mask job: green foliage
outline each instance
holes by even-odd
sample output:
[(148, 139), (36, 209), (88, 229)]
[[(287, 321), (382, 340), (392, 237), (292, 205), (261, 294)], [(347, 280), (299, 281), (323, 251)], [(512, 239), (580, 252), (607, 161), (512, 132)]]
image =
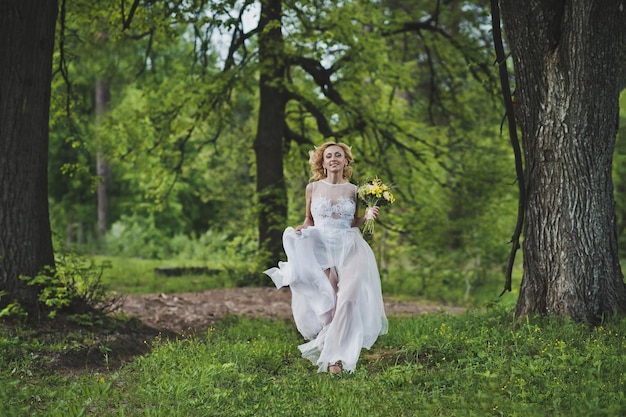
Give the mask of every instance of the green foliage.
[[(178, 235), (171, 239), (165, 239), (163, 246), (157, 248), (160, 254), (167, 253), (176, 254), (169, 257), (156, 259), (145, 254), (150, 254), (150, 248), (156, 247), (151, 240), (146, 240), (146, 247), (133, 244), (133, 239), (141, 239), (141, 235), (135, 236), (130, 233), (124, 247), (128, 248), (126, 252), (121, 251), (119, 256), (103, 255), (95, 256), (96, 260), (110, 264), (111, 268), (103, 273), (103, 281), (107, 287), (119, 294), (140, 294), (200, 291), (208, 289), (241, 286), (269, 285), (268, 277), (262, 274), (265, 258), (259, 256), (255, 238), (240, 235), (218, 234), (208, 232), (197, 238), (190, 238), (184, 235)], [(172, 277), (156, 274), (155, 269), (172, 267), (189, 268), (201, 267), (209, 271), (205, 274), (188, 274)], [(136, 248), (135, 257), (128, 257), (131, 246)]]
[[(397, 203), (381, 210), (378, 229), (386, 228), (388, 233), (378, 233), (371, 241), (387, 276), (400, 280), (404, 276), (423, 276), (422, 270), (434, 278), (428, 285), (429, 293), (438, 297), (453, 288), (452, 300), (457, 301), (458, 288), (468, 288), (468, 273), (471, 281), (470, 293), (459, 298), (475, 299), (474, 289), (497, 282), (509, 250), (507, 243), (515, 225), (516, 192), (513, 159), (508, 143), (499, 132), (501, 116), (494, 68), (487, 63), (492, 61), (482, 31), (489, 18), (481, 7), (454, 3), (437, 17), (441, 28), (455, 37), (449, 42), (424, 29), (417, 36), (389, 34), (402, 31), (405, 23), (424, 20), (430, 6), (414, 2), (385, 2), (384, 20), (376, 9), (381, 5), (368, 2), (347, 2), (314, 15), (321, 33), (315, 38), (323, 40), (293, 49), (305, 55), (322, 56), (331, 63), (349, 61), (350, 65), (339, 65), (341, 79), (336, 89), (348, 103), (358, 103), (358, 109), (349, 108), (350, 116), (341, 116), (346, 109), (336, 109), (331, 103), (327, 108), (340, 115), (334, 128), (341, 129), (360, 116), (364, 119), (365, 128), (340, 138), (351, 145), (356, 158), (354, 182), (359, 184), (368, 177), (379, 176), (394, 184)], [(309, 175), (306, 154), (311, 144), (291, 148), (288, 159), (290, 206), (289, 221), (299, 225), (304, 215), (303, 188)], [(292, 123), (318, 143), (314, 120), (303, 116), (304, 110), (292, 104)], [(314, 103), (316, 91), (304, 80), (292, 86)], [(347, 24), (345, 15), (362, 16), (372, 27), (355, 35), (358, 18)]]
[(371, 351), (364, 351), (355, 373), (338, 377), (317, 373), (315, 367), (300, 357), (296, 347), (301, 341), (292, 323), (237, 317), (230, 317), (218, 323), (205, 334), (183, 335), (175, 339), (158, 338), (150, 341), (151, 353), (116, 371), (64, 375), (40, 366), (48, 352), (62, 349), (3, 330), (0, 334), (0, 360), (7, 365), (0, 370), (1, 396), (6, 417), (22, 415), (71, 416), (96, 414), (100, 416), (293, 416), (405, 416), (498, 415), (532, 417), (540, 415), (563, 416), (622, 416), (626, 410), (626, 364), (623, 352), (626, 347), (626, 320), (612, 319), (593, 329), (559, 318), (529, 318), (517, 324), (506, 310), (495, 309), (485, 312), (471, 312), (462, 315), (428, 314), (412, 317), (391, 317), (389, 334), (381, 337)]
[[(268, 282), (260, 273), (263, 269), (265, 258), (259, 255), (256, 239), (251, 229), (243, 229), (237, 232), (210, 230), (198, 236), (190, 236), (180, 233), (170, 237), (164, 236), (163, 230), (155, 226), (156, 216), (133, 216), (123, 218), (113, 226), (106, 240), (106, 248), (109, 256), (99, 257), (103, 259), (111, 259), (114, 266), (110, 274), (106, 272), (105, 277), (111, 288), (119, 292), (143, 293), (154, 292), (189, 291), (228, 286), (256, 285)], [(154, 269), (159, 267), (204, 267), (214, 272), (207, 276), (189, 276), (178, 279), (154, 277)]]
[(616, 202), (617, 228), (619, 247), (624, 248), (626, 244), (626, 89), (621, 93), (620, 100), (619, 127), (618, 129), (614, 154), (613, 165), (614, 195)]
[(36, 286), (39, 292), (39, 299), (47, 308), (49, 317), (53, 318), (60, 312), (65, 312), (77, 314), (76, 319), (86, 324), (96, 311), (106, 311), (110, 306), (106, 290), (101, 280), (104, 269), (110, 266), (105, 263), (97, 266), (93, 260), (87, 257), (70, 252), (56, 251), (55, 256), (55, 267), (46, 267), (34, 277), (23, 276), (19, 277), (29, 285)]
[[(122, 29), (120, 9), (106, 2), (76, 2), (68, 3), (62, 69), (53, 82), (51, 129), (51, 217), (54, 230), (71, 244), (80, 244), (90, 251), (151, 259), (184, 259), (221, 264), (229, 260), (257, 260), (261, 270), (263, 256), (253, 251), (258, 244), (254, 149), (258, 110), (256, 37), (246, 37), (228, 61), (217, 40), (225, 41), (238, 24), (236, 15), (252, 15), (259, 2), (219, 2), (139, 6), (129, 28)], [(290, 131), (284, 161), (288, 195), (288, 225), (300, 224), (304, 215), (304, 187), (309, 177), (308, 150), (328, 138), (350, 142), (356, 157), (355, 183), (377, 174), (395, 185), (396, 205), (383, 209), (377, 229), (381, 232), (371, 240), (375, 251), (385, 256), (385, 269), (399, 278), (430, 269), (435, 282), (453, 281), (452, 287), (466, 288), (467, 274), (474, 276), (473, 288), (497, 281), (499, 268), (506, 261), (507, 241), (512, 231), (516, 206), (513, 164), (507, 142), (498, 136), (501, 116), (492, 53), (485, 29), (488, 17), (482, 6), (456, 3), (442, 9), (437, 21), (441, 30), (405, 32), (405, 23), (424, 20), (433, 8), (429, 2), (307, 2), (284, 4), (285, 48), (288, 70), (284, 86), (289, 95), (285, 118)], [(96, 152), (108, 159), (112, 172), (109, 190), (109, 231), (105, 242), (95, 242), (95, 166)], [(318, 60), (329, 70), (331, 86), (321, 88), (314, 77), (297, 64), (300, 57)], [(110, 90), (109, 111), (95, 122), (93, 93), (96, 80), (107, 82)], [(241, 282), (262, 283), (264, 278), (246, 266)], [(242, 271), (242, 267), (225, 266), (225, 271)]]
[(153, 215), (147, 216), (134, 215), (132, 216), (123, 216), (116, 222), (112, 226), (110, 231), (106, 237), (106, 247), (109, 253), (113, 255), (118, 255), (123, 254), (128, 257), (141, 257), (151, 259), (161, 259), (165, 258), (169, 255), (166, 244), (168, 240), (165, 236), (163, 231), (158, 229), (155, 224), (155, 220)]
[(72, 289), (72, 284), (67, 285), (62, 281), (61, 277), (57, 275), (53, 267), (47, 267), (35, 277), (20, 276), (20, 279), (24, 280), (30, 285), (36, 286), (40, 288), (39, 299), (50, 309), (49, 316), (53, 318), (58, 311), (68, 307), (71, 303), (73, 298)]
[[(6, 318), (23, 319), (27, 317), (27, 313), (18, 302), (11, 302), (7, 306), (0, 310), (0, 318)], [(5, 291), (0, 291), (0, 298), (5, 295)]]

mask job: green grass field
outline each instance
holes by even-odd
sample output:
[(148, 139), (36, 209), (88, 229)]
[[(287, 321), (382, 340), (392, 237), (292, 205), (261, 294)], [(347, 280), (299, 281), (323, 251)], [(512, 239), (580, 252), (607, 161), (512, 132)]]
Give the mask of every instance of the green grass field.
[[(339, 377), (317, 373), (315, 367), (300, 357), (296, 346), (303, 342), (292, 323), (230, 316), (205, 332), (174, 337), (159, 336), (143, 339), (145, 353), (119, 365), (120, 344), (113, 343), (114, 336), (122, 331), (139, 334), (138, 324), (123, 316), (104, 333), (97, 322), (85, 327), (41, 328), (35, 329), (0, 321), (0, 416), (196, 416), (200, 417), (259, 416), (381, 417), (420, 416), (571, 416), (626, 416), (626, 319), (613, 319), (593, 329), (559, 318), (530, 318), (520, 323), (513, 322), (509, 307), (498, 306), (457, 315), (434, 313), (411, 317), (390, 317), (390, 333), (381, 337), (370, 351), (363, 351), (356, 373)], [(114, 276), (127, 283), (123, 291), (140, 293), (163, 287), (149, 271), (155, 265), (131, 260), (108, 269), (115, 274), (102, 280), (112, 282)], [(197, 288), (227, 285), (223, 278), (208, 277)], [(100, 358), (100, 366), (90, 366), (84, 355)], [(73, 355), (77, 366), (67, 367), (62, 363)]]
[[(102, 370), (82, 369), (72, 372), (56, 372), (54, 362), (57, 355), (77, 340), (61, 340), (54, 344), (3, 327), (0, 339), (0, 358), (2, 362), (0, 399), (3, 416), (338, 416), (626, 416), (626, 320), (611, 322), (591, 330), (565, 320), (537, 319), (514, 325), (506, 312), (495, 310), (461, 315), (429, 314), (417, 317), (391, 318), (389, 334), (381, 337), (371, 351), (364, 351), (356, 372), (339, 377), (317, 373), (315, 368), (299, 357), (296, 346), (302, 341), (290, 323), (234, 317), (227, 318), (205, 333), (172, 339), (158, 338), (146, 341), (151, 347), (150, 353), (139, 357), (119, 369)], [(110, 353), (100, 348), (102, 356)]]

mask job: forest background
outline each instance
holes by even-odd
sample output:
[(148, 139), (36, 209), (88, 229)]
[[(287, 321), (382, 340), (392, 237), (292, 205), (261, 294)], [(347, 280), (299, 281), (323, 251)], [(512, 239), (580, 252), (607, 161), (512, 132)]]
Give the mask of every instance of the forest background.
[[(624, 243), (624, 129), (619, 131), (612, 165), (617, 93), (622, 88), (623, 4), (501, 0), (509, 29), (521, 22), (534, 30), (512, 30), (516, 70), (550, 57), (557, 71), (535, 72), (518, 77), (520, 115), (534, 115), (544, 110), (528, 105), (544, 80), (574, 74), (580, 63), (603, 70), (578, 78), (566, 96), (581, 105), (569, 117), (603, 133), (589, 137), (570, 120), (536, 147), (531, 137), (522, 137), (527, 157), (529, 177), (534, 163), (573, 149), (595, 164), (559, 164), (587, 171), (541, 171), (570, 196), (574, 207), (535, 192), (525, 229), (525, 246), (524, 284), (519, 297), (540, 306), (512, 314), (522, 267), (515, 267), (512, 293), (500, 298), (517, 206), (516, 168), (508, 139), (494, 55), (488, 2), (478, 1), (167, 1), (59, 1), (50, 113), (49, 202), (55, 241), (55, 267), (36, 273), (52, 259), (49, 234), (44, 175), (47, 111), (48, 65), (52, 46), (54, 1), (19, 0), (1, 13), (5, 58), (0, 79), (12, 105), (3, 105), (3, 127), (10, 126), (1, 156), (4, 173), (2, 232), (9, 237), (4, 265), (15, 266), (6, 281), (25, 304), (11, 303), (0, 310), (0, 398), (4, 415), (363, 416), (515, 415), (520, 416), (625, 416), (626, 320), (605, 315), (623, 310), (623, 277), (613, 251), (613, 185), (605, 176), (613, 168), (619, 244)], [(355, 183), (377, 175), (395, 186), (396, 204), (384, 208), (374, 236), (368, 237), (380, 263), (385, 302), (418, 306), (466, 303), (466, 314), (389, 314), (391, 331), (361, 356), (356, 374), (328, 378), (301, 359), (297, 346), (302, 341), (291, 321), (272, 317), (194, 313), (189, 330), (174, 334), (122, 312), (101, 316), (74, 299), (76, 293), (102, 309), (101, 283), (116, 292), (139, 294), (139, 311), (173, 321), (193, 309), (218, 304), (217, 293), (290, 295), (267, 288), (224, 289), (172, 295), (166, 293), (269, 283), (260, 271), (280, 258), (280, 231), (303, 220), (304, 188), (309, 176), (308, 151), (328, 138), (350, 143), (357, 158)], [(568, 267), (566, 286), (580, 296), (545, 299), (525, 289), (556, 275), (546, 266)], [(154, 266), (203, 267), (210, 276), (165, 278), (154, 275)], [(577, 221), (545, 234), (556, 243), (547, 251), (536, 229), (573, 210)], [(41, 312), (36, 296), (53, 320), (21, 321), (19, 315)], [(550, 50), (529, 48), (538, 55), (524, 53), (535, 38), (549, 41)], [(572, 245), (571, 231), (591, 232), (584, 245)], [(554, 16), (563, 17), (563, 37), (555, 40)], [(556, 112), (566, 109), (557, 93), (547, 107)], [(609, 106), (585, 105), (599, 94)], [(574, 307), (559, 317), (557, 308), (571, 300)], [(156, 301), (165, 308), (155, 313), (146, 301)], [(271, 309), (274, 305), (258, 296), (255, 302)], [(101, 274), (90, 258), (107, 267)], [(266, 192), (267, 184), (275, 184), (279, 192)], [(610, 268), (595, 268), (601, 257)], [(269, 14), (259, 16), (259, 3)]]
[[(50, 216), (57, 249), (70, 248), (113, 263), (130, 258), (165, 261), (169, 266), (202, 267), (227, 275), (226, 285), (269, 285), (260, 271), (279, 260), (259, 243), (258, 154), (253, 150), (259, 122), (259, 52), (255, 29), (260, 19), (258, 4), (250, 1), (177, 2), (148, 2), (146, 6), (123, 10), (117, 3), (69, 1), (61, 3), (63, 24), (58, 26), (52, 91), (49, 170)], [(286, 226), (300, 224), (304, 216), (304, 188), (310, 176), (307, 151), (329, 139), (350, 143), (356, 159), (354, 183), (378, 176), (394, 186), (397, 204), (384, 208), (375, 234), (369, 238), (380, 264), (385, 293), (456, 303), (476, 304), (496, 300), (501, 290), (517, 213), (517, 187), (513, 152), (503, 127), (504, 113), (494, 56), (488, 1), (400, 1), (343, 3), (313, 2), (285, 2), (282, 27), (285, 55), (294, 59), (285, 66), (288, 97), (285, 113), (286, 129), (281, 151), (262, 162), (283, 167), (287, 200)], [(618, 134), (614, 160), (619, 242), (626, 243), (626, 134), (622, 126)], [(508, 299), (513, 304), (520, 276), (516, 271), (512, 294)], [(620, 125), (625, 126), (626, 111), (620, 110)]]

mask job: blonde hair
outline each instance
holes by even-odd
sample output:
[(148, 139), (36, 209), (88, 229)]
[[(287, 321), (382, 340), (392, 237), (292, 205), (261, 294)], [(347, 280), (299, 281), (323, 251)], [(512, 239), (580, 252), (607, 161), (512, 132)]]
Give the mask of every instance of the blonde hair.
[(330, 141), (332, 142), (327, 142), (318, 147), (308, 152), (310, 156), (309, 161), (311, 165), (312, 176), (309, 181), (316, 181), (326, 177), (325, 169), (323, 166), (324, 153), (327, 148), (331, 146), (338, 146), (342, 148), (344, 152), (347, 164), (344, 168), (343, 175), (343, 179), (349, 179), (352, 174), (352, 168), (351, 163), (355, 160), (351, 152), (351, 148), (345, 143), (337, 143)]

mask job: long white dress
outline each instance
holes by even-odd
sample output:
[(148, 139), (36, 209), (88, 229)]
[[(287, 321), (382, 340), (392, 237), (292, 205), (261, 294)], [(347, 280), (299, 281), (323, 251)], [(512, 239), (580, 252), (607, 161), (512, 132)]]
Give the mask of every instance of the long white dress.
[[(357, 187), (352, 183), (332, 184), (323, 180), (312, 183), (311, 213), (315, 224), (298, 232), (289, 226), (283, 233), (283, 243), (288, 262), (279, 262), (278, 267), (263, 271), (271, 277), (277, 288), (289, 286), (292, 293), (292, 310), (297, 329), (308, 342), (298, 346), (303, 356), (318, 366), (318, 372), (326, 372), (329, 364), (341, 361), (343, 369), (350, 372), (354, 371), (362, 348), (369, 349), (380, 335), (387, 332), (388, 324), (384, 309), (379, 272), (373, 252), (356, 227), (351, 227), (356, 209)], [(338, 278), (338, 293), (334, 291), (325, 272), (329, 268), (334, 269)]]

